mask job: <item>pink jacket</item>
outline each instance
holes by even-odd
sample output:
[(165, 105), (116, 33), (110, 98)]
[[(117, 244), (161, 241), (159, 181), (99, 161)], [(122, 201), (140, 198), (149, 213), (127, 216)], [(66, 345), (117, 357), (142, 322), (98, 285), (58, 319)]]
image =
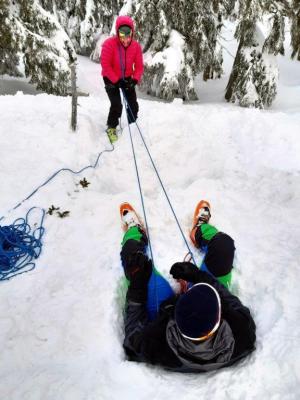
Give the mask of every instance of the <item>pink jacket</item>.
[[(102, 76), (107, 77), (111, 82), (115, 83), (120, 79), (125, 77), (131, 77), (139, 82), (141, 78), (144, 70), (143, 61), (143, 57), (141, 47), (139, 43), (133, 39), (128, 47), (126, 48), (122, 45), (117, 35), (105, 40), (102, 46), (100, 61), (102, 68)], [(127, 16), (119, 16), (116, 21), (116, 31), (118, 31), (119, 27), (123, 25), (127, 25), (131, 27), (134, 33), (134, 27), (133, 20)], [(124, 76), (123, 75), (123, 69), (124, 71)]]

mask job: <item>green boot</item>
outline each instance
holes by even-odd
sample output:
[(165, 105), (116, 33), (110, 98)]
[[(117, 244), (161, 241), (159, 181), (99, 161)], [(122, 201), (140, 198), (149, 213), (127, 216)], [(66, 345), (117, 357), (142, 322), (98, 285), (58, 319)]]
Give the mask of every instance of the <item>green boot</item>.
[(118, 137), (116, 132), (116, 128), (108, 127), (106, 130), (106, 132), (111, 143), (112, 144), (118, 140)]

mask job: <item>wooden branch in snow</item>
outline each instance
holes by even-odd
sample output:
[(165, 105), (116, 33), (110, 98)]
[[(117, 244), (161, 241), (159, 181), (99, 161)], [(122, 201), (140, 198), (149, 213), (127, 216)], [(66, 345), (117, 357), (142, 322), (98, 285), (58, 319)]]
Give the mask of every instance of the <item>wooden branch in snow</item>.
[(71, 126), (73, 131), (76, 131), (77, 125), (77, 108), (78, 104), (77, 99), (78, 98), (76, 82), (76, 63), (74, 63), (70, 66), (71, 70), (71, 79), (72, 87), (71, 85), (72, 95), (72, 103), (71, 122)]

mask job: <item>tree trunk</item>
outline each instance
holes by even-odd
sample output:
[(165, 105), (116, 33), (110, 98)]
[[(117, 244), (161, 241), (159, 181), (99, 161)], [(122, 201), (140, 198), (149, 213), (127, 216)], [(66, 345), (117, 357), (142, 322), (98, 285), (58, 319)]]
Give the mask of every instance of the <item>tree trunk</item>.
[(228, 83), (226, 87), (225, 99), (229, 102), (231, 100), (235, 83), (238, 75), (238, 66), (240, 59), (240, 51), (243, 45), (243, 38), (241, 38), (236, 54), (232, 69)]

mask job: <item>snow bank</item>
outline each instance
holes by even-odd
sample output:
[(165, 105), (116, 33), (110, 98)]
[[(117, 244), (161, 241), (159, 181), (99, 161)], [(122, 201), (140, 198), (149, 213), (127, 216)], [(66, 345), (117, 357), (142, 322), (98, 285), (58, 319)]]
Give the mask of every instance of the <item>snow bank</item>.
[[(201, 399), (299, 399), (300, 361), (299, 246), (299, 152), (300, 109), (291, 113), (279, 110), (264, 111), (245, 109), (223, 103), (199, 104), (162, 103), (154, 101), (140, 100), (140, 125), (185, 233), (189, 231), (195, 204), (202, 198), (210, 200), (212, 207), (212, 223), (233, 237), (237, 248), (234, 278), (234, 290), (253, 313), (257, 326), (257, 350), (243, 362), (228, 369), (203, 375), (193, 374), (171, 374), (159, 368), (127, 362), (122, 349), (122, 317), (118, 302), (117, 289), (122, 273), (119, 254), (122, 235), (118, 207), (121, 202), (130, 201), (141, 211), (127, 128), (123, 119), (123, 133), (113, 153), (105, 153), (100, 160), (99, 167), (80, 176), (63, 173), (13, 213), (6, 212), (57, 169), (63, 167), (80, 168), (95, 161), (98, 153), (110, 146), (104, 133), (108, 103), (99, 75), (99, 66), (87, 61), (80, 73), (86, 87), (90, 85), (93, 93), (89, 98), (80, 98), (78, 132), (72, 133), (69, 127), (70, 99), (45, 95), (27, 96), (19, 93), (15, 96), (0, 97), (1, 121), (0, 126), (1, 150), (0, 166), (1, 188), (0, 209), (6, 216), (5, 225), (26, 213), (31, 206), (40, 206), (46, 209), (52, 205), (71, 212), (65, 220), (49, 214), (44, 222), (46, 230), (43, 251), (33, 271), (1, 284), (0, 321), (0, 341), (1, 345), (0, 388), (1, 398), (13, 400), (57, 399), (66, 400), (163, 399), (181, 397), (188, 400)], [(172, 263), (182, 259), (187, 252), (138, 135), (136, 128), (132, 127), (150, 227), (156, 266), (171, 280), (168, 272)], [(91, 183), (85, 190), (78, 183), (84, 176)]]

